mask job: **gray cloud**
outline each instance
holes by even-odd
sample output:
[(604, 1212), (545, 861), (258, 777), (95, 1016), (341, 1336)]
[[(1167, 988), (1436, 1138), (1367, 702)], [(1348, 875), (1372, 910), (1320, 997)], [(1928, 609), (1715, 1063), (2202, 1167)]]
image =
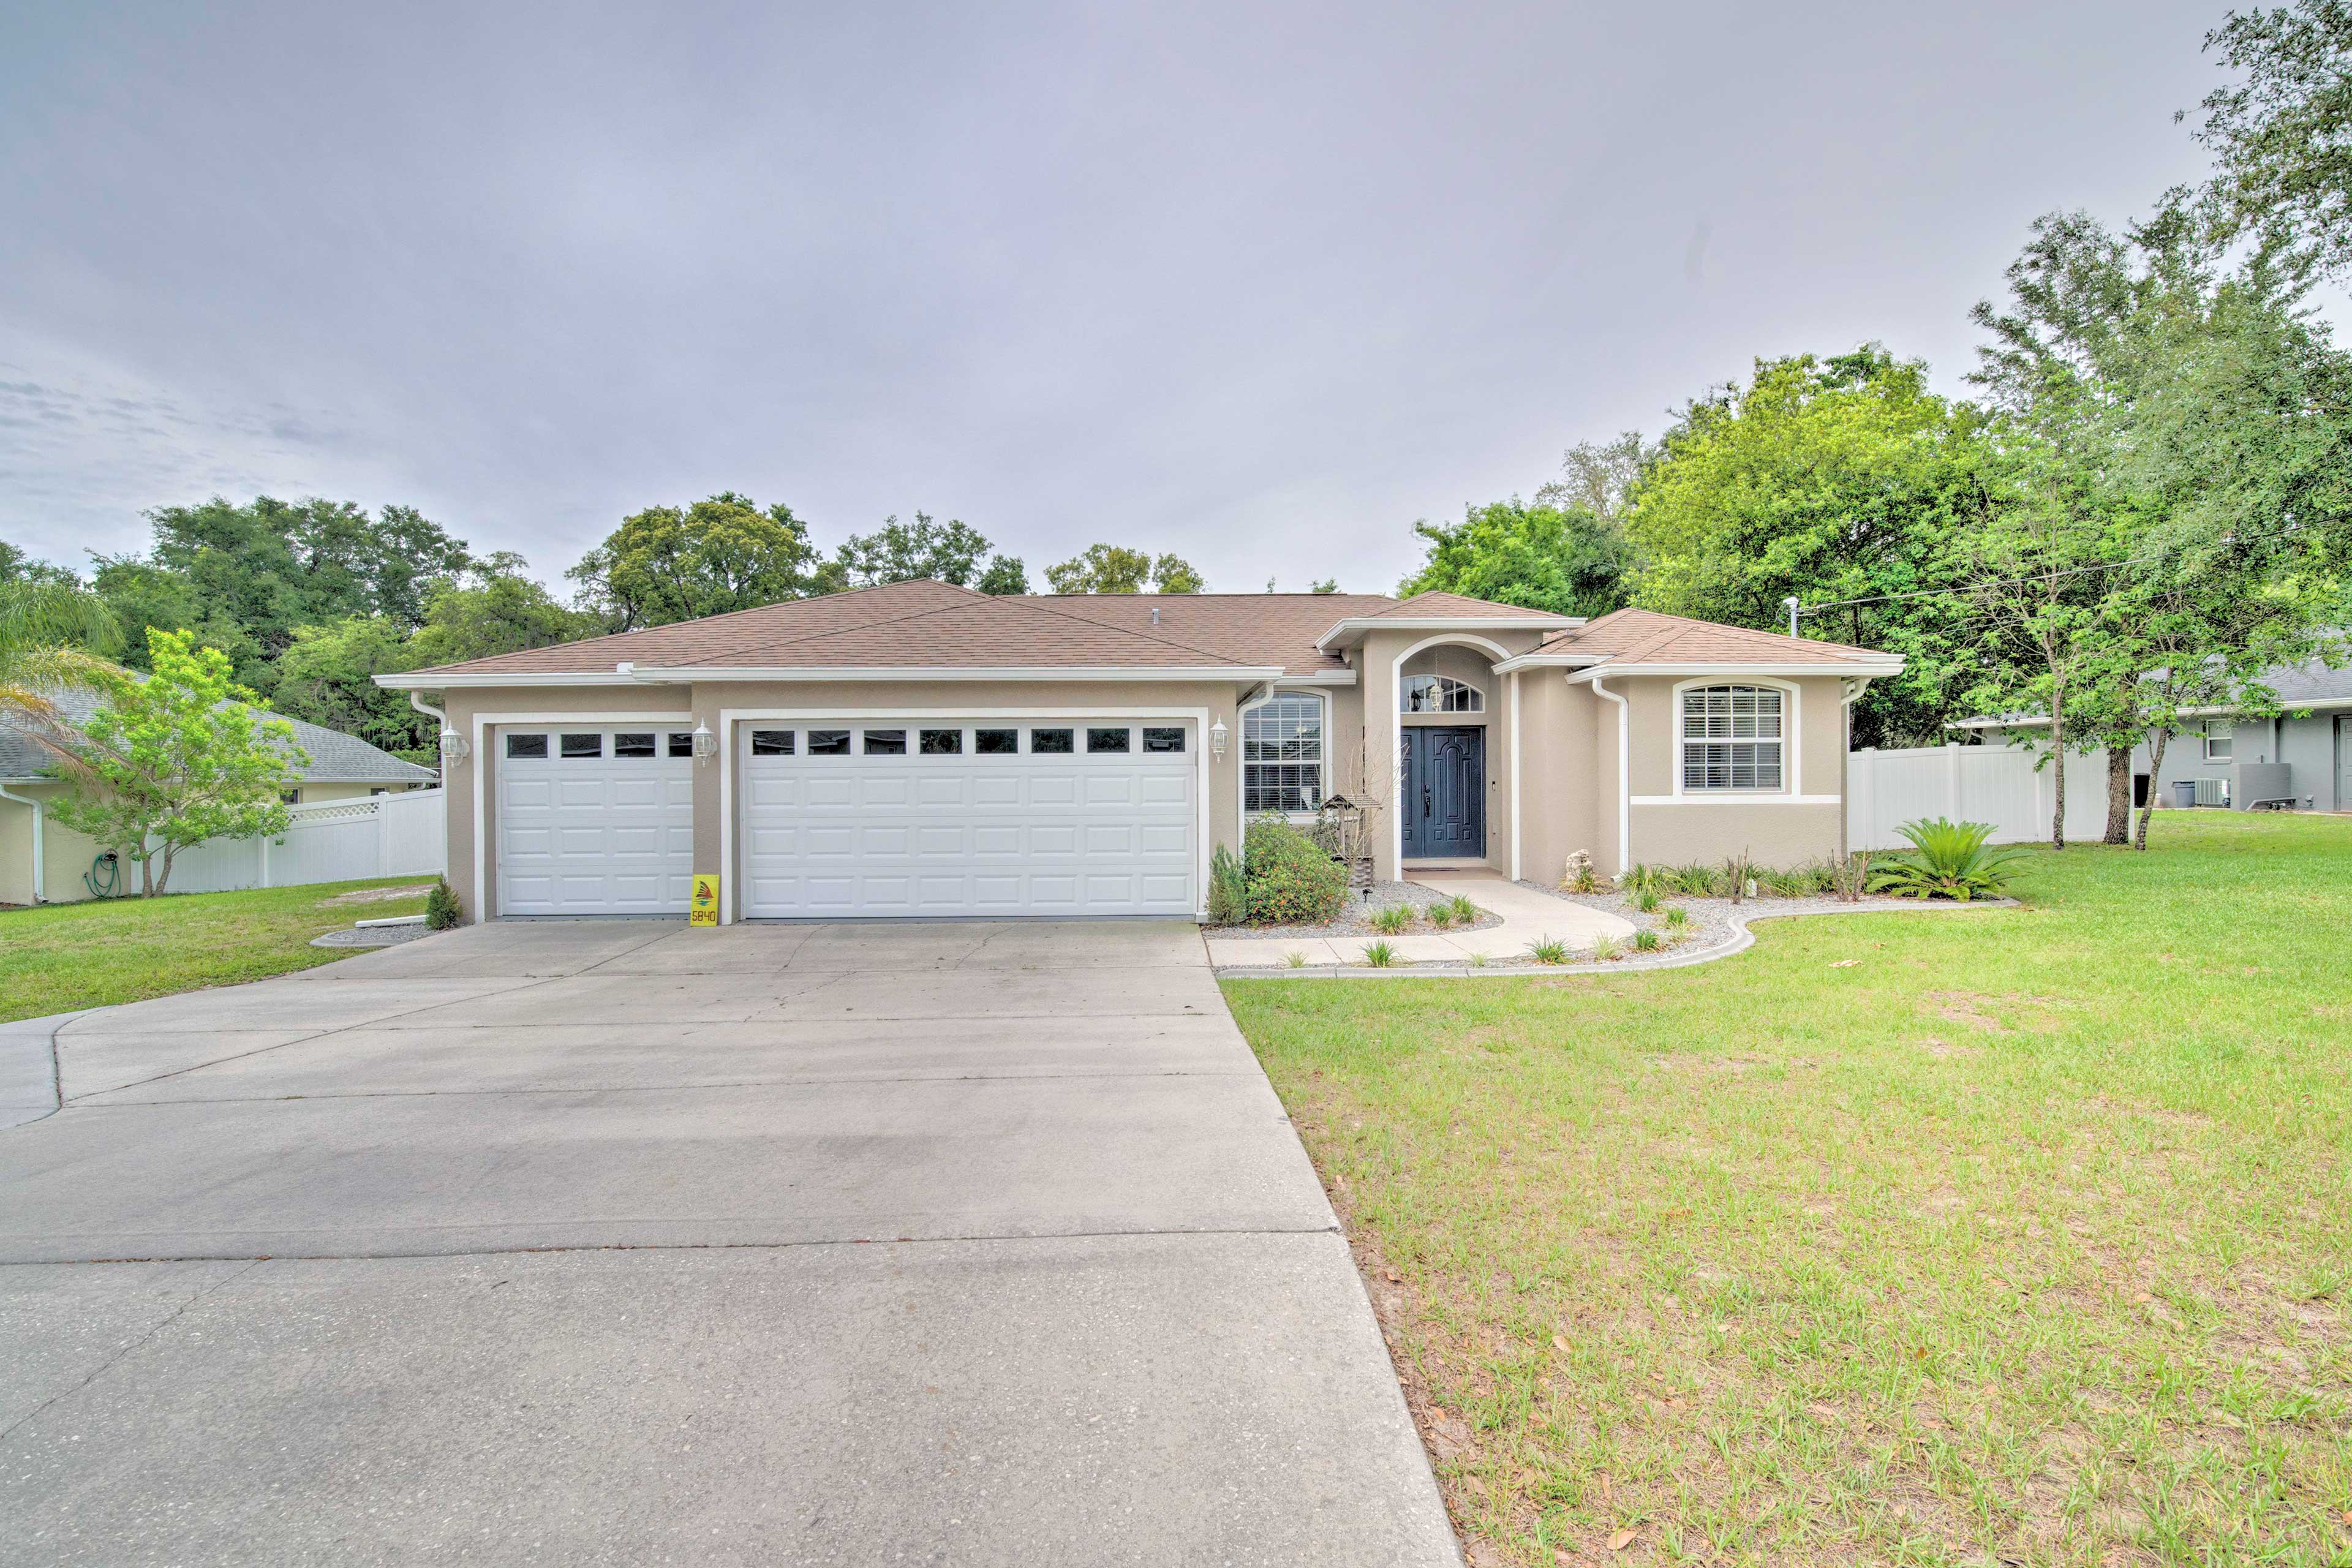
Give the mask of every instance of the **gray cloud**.
[(1339, 574), (1349, 586), (1383, 587), (1413, 560), (1411, 520), (1544, 482), (1569, 442), (1641, 426), (1759, 355), (1882, 340), (1930, 360), (1954, 391), (1971, 341), (1964, 321), (2042, 210), (2077, 204), (2122, 217), (2200, 165), (2171, 115), (2211, 79), (2196, 45), (2219, 7), (2157, 0), (1762, 8), (1722, 1), (1676, 8), (1059, 7), (46, 7), (9, 23), (0, 83), (0, 533), (59, 559), (140, 544), (143, 507), (256, 489), (415, 503), (481, 546), (519, 548), (551, 577), (630, 509), (730, 487), (793, 504), (829, 539), (915, 508), (963, 518), (1036, 563), (1107, 537), (1184, 552), (1224, 588)]

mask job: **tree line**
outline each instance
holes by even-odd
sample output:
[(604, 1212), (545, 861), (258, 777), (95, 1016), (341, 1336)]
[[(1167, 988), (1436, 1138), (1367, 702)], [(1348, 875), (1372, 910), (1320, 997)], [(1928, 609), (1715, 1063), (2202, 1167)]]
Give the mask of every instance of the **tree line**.
[[(2312, 306), (2316, 288), (2352, 274), (2352, 13), (2337, 0), (2302, 0), (2284, 9), (2230, 14), (2205, 47), (2235, 79), (2203, 100), (2196, 138), (2215, 158), (2205, 184), (2162, 192), (2146, 215), (2115, 228), (2081, 211), (2044, 215), (2007, 271), (2005, 296), (1970, 312), (1984, 336), (1964, 399), (1934, 394), (1926, 365), (1871, 342), (1848, 353), (1757, 360), (1749, 375), (1692, 398), (1654, 440), (1634, 432), (1569, 450), (1561, 475), (1534, 495), (1466, 508), (1460, 523), (1416, 523), (1427, 554), (1401, 592), (1438, 588), (1588, 616), (1628, 605), (1760, 628), (1786, 629), (1793, 602), (1802, 634), (1904, 654), (1907, 668), (1855, 705), (1857, 744), (1940, 744), (1952, 719), (2021, 712), (2050, 717), (2049, 745), (2105, 747), (2110, 760), (2110, 842), (2128, 831), (2131, 747), (2145, 742), (2157, 757), (2201, 709), (2273, 710), (2265, 668), (2344, 655), (2352, 542), (2352, 363)], [(2063, 771), (2052, 839), (2063, 842)]]
[[(725, 491), (686, 506), (652, 506), (631, 515), (564, 574), (573, 588), (566, 599), (527, 574), (527, 561), (510, 551), (481, 553), (412, 507), (387, 505), (373, 512), (347, 500), (214, 500), (151, 510), (152, 542), (146, 552), (92, 555), (86, 575), (0, 542), (0, 616), (13, 612), (28, 628), (45, 615), (62, 645), (110, 655), (142, 673), (152, 667), (149, 630), (189, 633), (194, 646), (220, 651), (230, 685), (256, 694), (278, 712), (354, 734), (394, 754), (432, 761), (432, 723), (371, 678), (835, 592), (927, 578), (1000, 595), (1031, 591), (1025, 565), (960, 520), (891, 516), (871, 533), (851, 535), (827, 554), (791, 508)], [(1099, 543), (1044, 571), (1054, 593), (1199, 593), (1205, 585), (1200, 571), (1176, 555)], [(60, 665), (37, 673), (52, 681), (71, 674)]]

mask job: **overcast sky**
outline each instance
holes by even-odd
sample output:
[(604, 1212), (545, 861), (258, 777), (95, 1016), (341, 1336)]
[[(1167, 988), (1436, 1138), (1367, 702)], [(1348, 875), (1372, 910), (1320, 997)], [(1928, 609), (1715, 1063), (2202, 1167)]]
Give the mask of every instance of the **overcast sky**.
[(1098, 539), (1181, 552), (1227, 591), (1336, 574), (1349, 589), (1387, 589), (1418, 557), (1410, 523), (1543, 484), (1570, 443), (1664, 424), (1669, 409), (1767, 355), (1882, 341), (1960, 392), (1972, 300), (1996, 290), (2034, 215), (2065, 205), (2126, 219), (2202, 163), (2174, 113), (2219, 79), (2199, 44), (2223, 7), (2173, 0), (1479, 6), (740, 5), (72, 5), (0, 0), (0, 536), (56, 561), (144, 545), (143, 508), (257, 492), (413, 503), (480, 549), (519, 549), (551, 581), (629, 510), (730, 489), (791, 504), (827, 545), (894, 512), (960, 517), (1037, 569)]

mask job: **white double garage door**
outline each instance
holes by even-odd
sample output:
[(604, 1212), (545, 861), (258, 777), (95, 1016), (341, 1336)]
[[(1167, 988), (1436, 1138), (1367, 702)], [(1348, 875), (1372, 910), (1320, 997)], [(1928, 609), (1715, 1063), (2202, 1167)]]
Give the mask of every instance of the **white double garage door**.
[[(1201, 793), (1197, 725), (1192, 720), (1074, 719), (743, 721), (736, 726), (735, 756), (701, 764), (733, 766), (734, 911), (739, 918), (1192, 915), (1200, 909)], [(692, 890), (694, 760), (688, 733), (588, 726), (504, 731), (498, 748), (499, 910), (511, 915), (683, 913)]]

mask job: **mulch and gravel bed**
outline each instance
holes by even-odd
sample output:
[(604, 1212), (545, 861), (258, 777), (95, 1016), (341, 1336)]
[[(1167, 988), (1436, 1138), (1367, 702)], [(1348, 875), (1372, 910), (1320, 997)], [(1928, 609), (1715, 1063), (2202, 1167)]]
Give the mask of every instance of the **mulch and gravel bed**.
[[(1220, 938), (1262, 938), (1274, 939), (1374, 937), (1384, 934), (1424, 934), (1480, 930), (1502, 923), (1500, 915), (1482, 910), (1477, 920), (1440, 928), (1428, 921), (1424, 912), (1433, 905), (1451, 901), (1452, 894), (1410, 881), (1377, 881), (1364, 893), (1350, 892), (1340, 916), (1328, 923), (1270, 925), (1208, 925), (1203, 928), (1205, 935)], [(1383, 908), (1401, 905), (1416, 910), (1415, 922), (1402, 933), (1382, 933), (1371, 921), (1371, 917)]]

